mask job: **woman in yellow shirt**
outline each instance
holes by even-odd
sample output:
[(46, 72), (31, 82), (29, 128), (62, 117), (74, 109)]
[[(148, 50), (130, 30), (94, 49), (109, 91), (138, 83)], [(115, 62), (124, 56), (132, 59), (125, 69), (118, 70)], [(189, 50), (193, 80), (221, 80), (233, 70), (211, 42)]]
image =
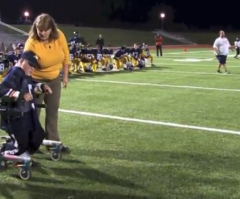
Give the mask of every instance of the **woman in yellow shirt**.
[[(66, 38), (64, 34), (58, 29), (54, 20), (50, 15), (46, 14), (40, 14), (35, 20), (30, 30), (28, 40), (26, 41), (24, 51), (33, 51), (37, 55), (38, 59), (41, 69), (34, 71), (32, 76), (35, 81), (40, 82), (47, 82), (51, 88), (53, 92), (51, 95), (42, 95), (37, 99), (37, 103), (41, 103), (44, 101), (46, 105), (46, 109), (45, 130), (47, 134), (46, 138), (51, 140), (60, 141), (58, 130), (58, 111), (60, 102), (61, 92), (61, 82), (60, 71), (62, 68), (63, 76), (63, 87), (67, 88), (68, 80), (68, 71), (70, 63), (70, 58), (68, 46)], [(61, 152), (67, 152), (70, 150), (64, 146)], [(39, 112), (40, 115), (40, 109)]]

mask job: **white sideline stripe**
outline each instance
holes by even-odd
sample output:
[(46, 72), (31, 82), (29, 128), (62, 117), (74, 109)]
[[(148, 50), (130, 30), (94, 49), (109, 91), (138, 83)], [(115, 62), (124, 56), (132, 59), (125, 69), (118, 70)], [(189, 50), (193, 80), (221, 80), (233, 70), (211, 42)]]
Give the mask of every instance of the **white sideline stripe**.
[(180, 54), (192, 54), (203, 53), (212, 52), (213, 54), (213, 51), (211, 50), (207, 50), (209, 51), (195, 51), (185, 52), (181, 52), (167, 53), (163, 53), (163, 55), (167, 54), (171, 55), (169, 54), (174, 54), (172, 55), (177, 54), (175, 55)]
[(82, 115), (87, 116), (103, 118), (108, 119), (118, 120), (123, 121), (140, 123), (149, 124), (166, 126), (173, 127), (181, 128), (198, 130), (205, 131), (230, 134), (240, 135), (240, 132), (238, 131), (229, 130), (223, 129), (212, 128), (189, 125), (186, 125), (168, 122), (157, 121), (151, 120), (147, 120), (134, 118), (115, 116), (102, 114), (96, 113), (86, 112), (69, 110), (61, 109), (59, 109), (60, 112)]
[(154, 70), (154, 72), (170, 73), (174, 73), (185, 74), (190, 74), (205, 75), (211, 75), (226, 76), (240, 76), (240, 74), (230, 74), (232, 73), (228, 74), (223, 73), (221, 74), (216, 73), (218, 72), (214, 73), (200, 72), (187, 72), (171, 70), (172, 71), (164, 70)]
[(100, 80), (80, 79), (76, 79), (79, 81), (93, 82), (100, 83), (105, 83), (120, 84), (133, 85), (150, 86), (164, 87), (177, 88), (195, 89), (206, 90), (223, 91), (236, 92), (240, 92), (240, 90), (238, 89), (231, 89), (217, 88), (203, 87), (191, 86), (175, 85), (160, 84), (146, 83), (142, 83), (128, 82), (116, 81)]

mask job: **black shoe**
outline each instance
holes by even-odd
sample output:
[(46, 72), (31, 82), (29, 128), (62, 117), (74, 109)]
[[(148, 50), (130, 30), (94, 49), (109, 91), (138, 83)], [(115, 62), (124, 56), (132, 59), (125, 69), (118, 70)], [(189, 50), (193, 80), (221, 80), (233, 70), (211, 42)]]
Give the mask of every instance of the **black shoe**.
[(63, 153), (70, 153), (70, 149), (66, 146), (63, 145), (61, 151)]
[(218, 73), (223, 73), (219, 70), (217, 70)]

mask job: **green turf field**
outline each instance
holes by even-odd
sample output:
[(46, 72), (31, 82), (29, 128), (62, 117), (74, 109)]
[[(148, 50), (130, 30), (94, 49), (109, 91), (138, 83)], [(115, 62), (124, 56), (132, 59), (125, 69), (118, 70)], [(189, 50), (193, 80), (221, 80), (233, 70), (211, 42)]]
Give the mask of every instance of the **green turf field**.
[[(198, 44), (208, 44), (213, 45), (215, 39), (219, 36), (218, 31), (214, 32), (206, 32), (198, 31), (194, 32), (188, 31), (190, 32), (175, 33), (178, 35), (180, 35)], [(229, 40), (229, 42), (233, 45), (235, 40), (240, 37), (240, 36), (239, 32), (226, 32), (226, 36)]]
[(18, 171), (12, 168), (1, 172), (0, 185), (0, 199), (7, 199), (94, 199), (125, 199), (129, 198), (142, 199), (240, 199), (240, 174), (239, 170), (240, 158), (240, 143), (239, 130), (240, 67), (239, 60), (232, 59), (233, 54), (229, 54), (229, 63), (230, 75), (216, 73), (217, 63), (210, 49), (192, 49), (185, 53), (180, 50), (165, 51), (164, 57), (155, 59), (156, 66), (139, 72), (133, 72), (84, 75), (70, 79), (68, 90), (63, 90), (62, 95), (59, 129), (63, 141), (72, 149), (72, 154), (64, 156), (62, 162), (51, 162), (47, 156), (38, 156), (34, 157), (42, 164), (42, 168), (35, 168), (32, 172), (32, 179), (24, 182), (12, 176)]
[[(149, 46), (154, 45), (155, 45), (155, 34), (149, 31), (141, 31), (131, 30), (115, 29), (111, 28), (107, 29), (101, 28), (97, 28), (77, 27), (65, 25), (59, 25), (59, 28), (65, 33), (68, 38), (72, 37), (74, 31), (79, 31), (80, 35), (84, 37), (86, 41), (87, 42), (93, 45), (95, 45), (97, 39), (99, 34), (102, 34), (105, 40), (106, 45), (118, 46), (125, 45), (132, 46), (134, 42), (139, 43), (141, 43), (140, 44), (144, 42), (148, 44)], [(182, 44), (180, 42), (166, 38), (164, 38), (164, 45), (169, 45)], [(30, 26), (24, 25), (17, 25), (19, 26), (14, 26), (20, 29), (28, 32), (30, 28)]]

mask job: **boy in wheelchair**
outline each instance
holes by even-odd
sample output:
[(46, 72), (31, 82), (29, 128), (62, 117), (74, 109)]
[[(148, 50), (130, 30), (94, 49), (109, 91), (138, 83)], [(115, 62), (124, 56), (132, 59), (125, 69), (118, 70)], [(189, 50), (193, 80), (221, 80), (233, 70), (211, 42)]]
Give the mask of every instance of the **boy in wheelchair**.
[(22, 54), (20, 59), (13, 68), (10, 69), (0, 85), (0, 95), (1, 103), (0, 107), (1, 123), (1, 129), (7, 132), (11, 140), (4, 145), (0, 150), (1, 154), (14, 155), (23, 158), (30, 158), (30, 155), (36, 152), (39, 148), (43, 141), (45, 137), (45, 133), (39, 121), (34, 101), (34, 93), (39, 93), (43, 92), (50, 95), (52, 91), (48, 85), (40, 83), (34, 84), (30, 76), (34, 69), (39, 67), (38, 62), (38, 58), (32, 51), (27, 51)]

